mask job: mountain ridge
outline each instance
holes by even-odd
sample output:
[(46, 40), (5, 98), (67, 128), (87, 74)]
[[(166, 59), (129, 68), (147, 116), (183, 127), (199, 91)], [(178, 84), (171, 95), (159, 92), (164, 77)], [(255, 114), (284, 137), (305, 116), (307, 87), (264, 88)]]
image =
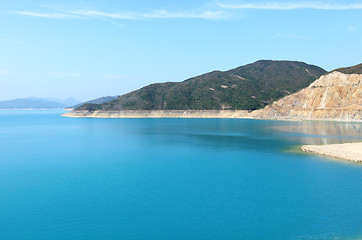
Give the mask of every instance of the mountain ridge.
[(336, 71), (346, 74), (362, 74), (362, 63), (360, 64), (359, 64), (349, 67), (345, 67), (336, 69), (330, 72), (332, 72)]
[(242, 66), (226, 71), (214, 71), (207, 73), (178, 82), (154, 83), (132, 92), (123, 95), (109, 102), (102, 104), (85, 104), (75, 109), (78, 110), (86, 110), (90, 111), (101, 110), (105, 111), (126, 110), (250, 110), (259, 109), (274, 101), (308, 86), (312, 82), (327, 72), (318, 66), (307, 64), (303, 62), (291, 61), (260, 60), (253, 63)]
[[(110, 110), (77, 110), (63, 115), (63, 116), (74, 117), (118, 118), (155, 118), (159, 117), (164, 118), (236, 118), (259, 119), (290, 120), (298, 120), (349, 121), (362, 121), (362, 75), (360, 71), (361, 64), (355, 66), (344, 68), (339, 68), (322, 75), (306, 87), (297, 91), (278, 100), (261, 109), (252, 111), (242, 110)], [(217, 71), (212, 74), (217, 74)]]
[(79, 101), (73, 98), (60, 99), (56, 98), (42, 98), (31, 97), (27, 98), (19, 98), (8, 100), (0, 101), (0, 109), (46, 109), (63, 108), (67, 107), (69, 103), (70, 104), (78, 103)]

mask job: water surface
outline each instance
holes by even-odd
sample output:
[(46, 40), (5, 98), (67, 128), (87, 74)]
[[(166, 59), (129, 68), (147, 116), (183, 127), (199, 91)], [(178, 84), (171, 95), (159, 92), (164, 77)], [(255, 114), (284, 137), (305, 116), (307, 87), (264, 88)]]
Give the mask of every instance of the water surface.
[(362, 239), (362, 165), (299, 152), (297, 146), (308, 143), (317, 144), (362, 141), (362, 125), (358, 123), (265, 121), (236, 119), (80, 119), (60, 117), (61, 111), (0, 111), (0, 239), (54, 239), (186, 239), (190, 240), (249, 239)]

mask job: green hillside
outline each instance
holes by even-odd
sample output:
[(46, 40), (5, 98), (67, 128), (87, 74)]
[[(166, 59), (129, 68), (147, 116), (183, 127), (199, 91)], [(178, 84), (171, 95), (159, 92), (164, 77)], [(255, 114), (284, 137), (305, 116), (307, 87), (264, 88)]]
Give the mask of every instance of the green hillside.
[(137, 90), (121, 96), (112, 101), (102, 104), (85, 104), (76, 109), (79, 110), (183, 110), (187, 109), (198, 110), (218, 110), (222, 109), (239, 110), (243, 109), (250, 110), (261, 108), (270, 103), (289, 94), (306, 87), (326, 72), (325, 70), (319, 67), (300, 62), (288, 61), (276, 61), (262, 60), (254, 63), (243, 66), (227, 71), (215, 71), (208, 73), (180, 82), (172, 82), (152, 84)]
[(101, 97), (96, 99), (90, 100), (86, 102), (81, 103), (73, 106), (70, 106), (70, 108), (77, 108), (84, 104), (92, 103), (93, 104), (100, 104), (111, 101), (118, 97), (119, 96), (104, 96), (106, 97)]
[(347, 74), (362, 74), (362, 64), (359, 64), (354, 66), (342, 68), (340, 68), (333, 71), (336, 71)]

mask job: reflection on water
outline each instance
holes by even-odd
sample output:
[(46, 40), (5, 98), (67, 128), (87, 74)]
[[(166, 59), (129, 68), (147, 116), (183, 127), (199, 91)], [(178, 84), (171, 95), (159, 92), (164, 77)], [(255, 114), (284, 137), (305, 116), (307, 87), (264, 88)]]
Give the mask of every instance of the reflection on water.
[[(128, 130), (141, 136), (147, 136), (150, 138), (141, 138), (148, 142), (151, 137), (153, 145), (174, 146), (188, 144), (192, 146), (209, 148), (223, 150), (232, 150), (239, 149), (261, 151), (273, 151), (287, 148), (291, 146), (310, 144), (331, 144), (362, 141), (362, 123), (333, 122), (311, 121), (300, 122), (276, 121), (246, 120), (242, 119), (149, 119), (145, 120), (137, 120), (145, 127), (133, 129), (128, 128)], [(113, 127), (110, 131), (114, 131)]]
[(331, 161), (320, 161), (308, 154), (286, 154), (280, 151), (306, 142), (355, 141), (362, 139), (361, 124), (310, 122), (290, 122), (235, 119), (85, 119), (65, 118), (46, 112), (29, 114), (0, 115), (0, 213), (0, 239), (72, 240), (77, 239), (121, 239), (160, 240), (173, 238), (195, 240), (203, 239), (254, 240), (264, 239), (273, 240), (285, 239), (302, 240), (362, 239), (353, 236), (361, 236), (362, 167), (349, 164), (336, 164)]
[(334, 122), (327, 122), (311, 121), (307, 121), (303, 122), (288, 123), (284, 125), (273, 126), (272, 129), (284, 132), (293, 133), (297, 133), (302, 134), (297, 138), (304, 144), (333, 144), (351, 142), (358, 142), (362, 140), (362, 123)]

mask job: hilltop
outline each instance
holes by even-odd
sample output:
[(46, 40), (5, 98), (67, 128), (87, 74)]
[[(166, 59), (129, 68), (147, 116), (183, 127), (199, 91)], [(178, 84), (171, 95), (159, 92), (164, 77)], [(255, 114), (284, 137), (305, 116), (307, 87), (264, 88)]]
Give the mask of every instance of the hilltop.
[(109, 102), (101, 104), (97, 104), (87, 103), (77, 108), (76, 111), (93, 111), (97, 110), (106, 111), (135, 110), (252, 110), (259, 109), (283, 97), (306, 87), (326, 72), (325, 70), (317, 66), (307, 64), (302, 62), (290, 61), (281, 61), (261, 60), (254, 63), (246, 65), (226, 71), (214, 71), (195, 77), (186, 80), (182, 82), (169, 82), (152, 84), (137, 90), (121, 96)]
[(339, 68), (334, 70), (331, 72), (335, 71), (346, 74), (362, 74), (362, 63), (354, 66), (349, 67), (341, 68)]

